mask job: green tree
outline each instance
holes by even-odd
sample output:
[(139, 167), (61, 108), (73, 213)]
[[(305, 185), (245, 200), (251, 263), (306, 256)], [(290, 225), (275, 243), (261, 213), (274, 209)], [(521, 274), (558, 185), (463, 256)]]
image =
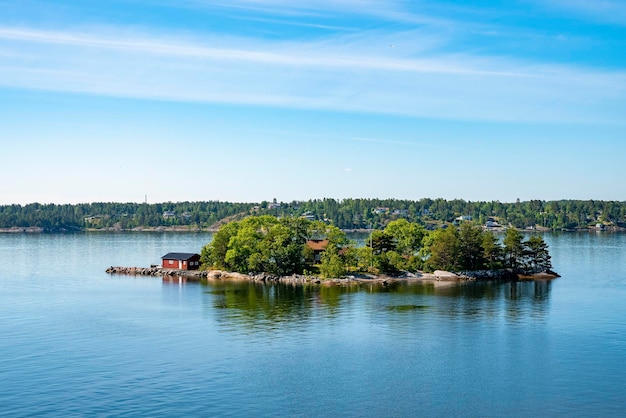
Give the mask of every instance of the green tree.
[(385, 232), (392, 237), (397, 252), (404, 256), (413, 256), (417, 254), (421, 248), (423, 239), (426, 234), (424, 227), (416, 223), (410, 222), (405, 219), (399, 219), (389, 223), (385, 228)]
[(525, 243), (528, 260), (527, 264), (530, 269), (535, 272), (550, 270), (552, 268), (551, 257), (548, 250), (548, 246), (541, 236), (532, 235)]
[(383, 230), (374, 230), (371, 235), (371, 244), (373, 255), (377, 256), (396, 249), (396, 245), (394, 241), (394, 237), (390, 234)]
[(485, 232), (482, 237), (482, 241), (481, 245), (483, 253), (484, 267), (488, 269), (498, 269), (502, 268), (503, 262), (503, 249), (499, 242), (498, 238), (490, 232)]
[(239, 227), (239, 222), (233, 222), (223, 225), (213, 236), (213, 240), (202, 248), (201, 255), (201, 262), (204, 268), (211, 267), (215, 267), (220, 269), (224, 269), (228, 268), (225, 261), (227, 252), (229, 248), (230, 240), (237, 234)]
[(371, 248), (372, 247), (366, 246), (358, 248), (354, 249), (356, 264), (356, 269), (360, 271), (371, 271), (374, 265), (374, 260)]
[(320, 272), (320, 276), (323, 278), (340, 278), (346, 275), (346, 265), (344, 260), (339, 253), (337, 247), (329, 245), (322, 255), (321, 257)]
[(461, 269), (472, 270), (476, 270), (484, 268), (485, 263), (482, 246), (483, 242), (483, 232), (481, 227), (474, 225), (469, 222), (463, 222), (458, 230), (460, 259), (459, 262)]
[(504, 240), (503, 238), (504, 247), (505, 265), (510, 268), (517, 269), (522, 268), (524, 264), (525, 251), (525, 247), (523, 243), (523, 236), (521, 232), (514, 228), (508, 228), (505, 233)]
[(426, 268), (432, 271), (437, 269), (453, 271), (460, 269), (461, 250), (460, 245), (460, 241), (457, 228), (452, 225), (447, 228), (434, 231), (425, 238), (425, 249), (424, 253), (427, 257), (426, 264)]

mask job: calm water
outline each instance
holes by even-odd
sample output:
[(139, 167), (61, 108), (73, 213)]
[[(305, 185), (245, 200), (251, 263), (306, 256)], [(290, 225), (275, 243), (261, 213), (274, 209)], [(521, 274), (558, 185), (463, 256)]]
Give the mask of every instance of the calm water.
[(145, 233), (129, 234), (88, 233), (71, 235), (0, 235), (0, 387), (0, 416), (520, 416), (621, 416), (626, 405), (626, 234), (547, 234), (555, 268), (563, 277), (552, 282), (504, 284), (474, 284), (448, 287), (420, 286), (341, 288), (311, 288), (241, 284), (182, 284), (155, 279), (105, 275), (104, 269), (111, 265), (150, 265), (168, 251), (198, 251), (211, 235)]

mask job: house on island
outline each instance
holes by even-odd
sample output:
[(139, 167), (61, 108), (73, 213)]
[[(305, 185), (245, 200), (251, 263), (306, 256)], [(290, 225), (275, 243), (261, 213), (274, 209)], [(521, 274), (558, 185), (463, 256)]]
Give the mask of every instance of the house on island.
[(321, 255), (326, 249), (329, 243), (329, 239), (311, 239), (306, 242), (306, 246), (313, 251), (313, 262), (318, 265), (321, 261)]
[(499, 223), (497, 218), (493, 217), (489, 217), (486, 222), (484, 226), (488, 229), (499, 228), (502, 226)]
[(162, 267), (164, 268), (186, 270), (195, 270), (199, 269), (200, 265), (200, 255), (195, 253), (184, 253), (170, 252), (162, 257)]

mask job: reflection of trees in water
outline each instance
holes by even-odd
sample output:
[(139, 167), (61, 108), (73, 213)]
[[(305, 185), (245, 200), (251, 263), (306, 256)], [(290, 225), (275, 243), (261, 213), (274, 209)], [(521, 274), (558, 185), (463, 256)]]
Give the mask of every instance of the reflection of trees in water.
[(538, 318), (543, 318), (547, 310), (549, 295), (551, 287), (551, 281), (524, 281), (507, 283), (504, 289), (508, 299), (506, 315), (507, 319), (515, 321), (530, 316)]
[(311, 316), (328, 315), (335, 315), (341, 306), (340, 302), (343, 294), (356, 292), (359, 288), (351, 287), (323, 286), (309, 286), (282, 284), (268, 284), (249, 282), (222, 282), (209, 285), (209, 289), (206, 293), (211, 299), (207, 305), (217, 309), (218, 316), (226, 321), (235, 322), (253, 327), (258, 326), (265, 328), (272, 328), (281, 326), (286, 322), (297, 324), (308, 320)]
[(481, 282), (467, 283), (440, 289), (436, 294), (440, 296), (446, 296), (445, 300), (437, 304), (439, 313), (446, 316), (474, 318), (478, 319), (487, 318), (496, 318), (503, 315), (509, 320), (516, 320), (530, 317), (541, 318), (547, 313), (551, 281), (517, 281), (509, 282), (489, 281)]
[(385, 285), (378, 283), (371, 283), (349, 286), (309, 286), (282, 284), (268, 284), (248, 282), (219, 282), (206, 285), (207, 308), (214, 310), (220, 320), (231, 326), (238, 324), (254, 328), (272, 329), (282, 327), (287, 323), (297, 326), (318, 317), (334, 317), (351, 308), (353, 299), (345, 295), (357, 293), (370, 293), (375, 303), (366, 305), (359, 305), (353, 309), (372, 309), (367, 306), (377, 306), (390, 315), (389, 320), (412, 314), (467, 318), (493, 318), (503, 315), (510, 320), (532, 317), (543, 317), (546, 313), (551, 285), (550, 281), (444, 283), (412, 283), (401, 281)]

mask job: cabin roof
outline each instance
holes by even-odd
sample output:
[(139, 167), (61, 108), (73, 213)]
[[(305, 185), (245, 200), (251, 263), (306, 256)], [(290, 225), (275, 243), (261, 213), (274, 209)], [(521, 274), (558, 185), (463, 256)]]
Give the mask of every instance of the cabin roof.
[(321, 240), (307, 240), (306, 245), (310, 248), (315, 251), (324, 251), (328, 245), (329, 241), (328, 239), (325, 239)]
[(165, 259), (180, 260), (186, 261), (199, 255), (195, 253), (170, 252), (165, 255), (161, 257), (161, 259)]

